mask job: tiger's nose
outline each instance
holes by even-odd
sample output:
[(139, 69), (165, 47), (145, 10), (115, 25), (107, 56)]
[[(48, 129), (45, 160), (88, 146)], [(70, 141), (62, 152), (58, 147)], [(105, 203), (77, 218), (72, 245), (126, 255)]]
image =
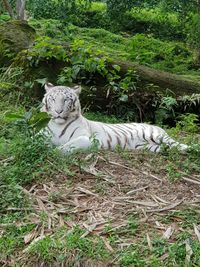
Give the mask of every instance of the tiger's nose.
[(61, 114), (63, 112), (63, 108), (62, 110), (55, 110), (57, 114)]

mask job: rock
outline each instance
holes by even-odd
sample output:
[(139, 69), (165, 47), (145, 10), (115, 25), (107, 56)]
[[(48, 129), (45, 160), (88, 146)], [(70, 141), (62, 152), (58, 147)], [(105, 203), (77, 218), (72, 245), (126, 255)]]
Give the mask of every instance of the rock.
[(23, 21), (9, 21), (2, 24), (0, 24), (0, 64), (8, 63), (7, 60), (11, 61), (11, 58), (17, 54), (19, 52), (24, 49), (26, 49), (32, 45), (34, 41), (36, 33), (34, 29), (30, 26), (29, 26), (27, 22)]

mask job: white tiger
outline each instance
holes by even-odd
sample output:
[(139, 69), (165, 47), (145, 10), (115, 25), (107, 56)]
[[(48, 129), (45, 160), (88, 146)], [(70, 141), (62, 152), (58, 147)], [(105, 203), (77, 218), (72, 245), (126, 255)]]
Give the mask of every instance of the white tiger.
[(56, 145), (64, 154), (82, 149), (88, 149), (93, 145), (92, 137), (95, 137), (99, 144), (99, 148), (106, 149), (113, 149), (118, 145), (123, 149), (140, 149), (145, 148), (153, 152), (159, 152), (163, 143), (170, 147), (176, 146), (183, 152), (187, 150), (188, 146), (175, 141), (161, 128), (143, 123), (133, 123), (113, 124), (91, 121), (81, 115), (81, 108), (79, 100), (79, 95), (81, 91), (81, 87), (77, 86), (73, 88), (62, 86), (54, 86), (49, 83), (45, 85), (46, 93), (43, 98), (41, 111), (46, 112), (50, 115), (51, 118), (47, 126), (43, 131), (50, 137), (51, 143)]

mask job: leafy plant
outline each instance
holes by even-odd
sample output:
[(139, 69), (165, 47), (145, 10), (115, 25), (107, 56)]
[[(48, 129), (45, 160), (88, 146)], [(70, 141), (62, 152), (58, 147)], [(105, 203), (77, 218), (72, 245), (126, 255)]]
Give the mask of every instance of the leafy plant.
[(32, 0), (28, 2), (28, 9), (31, 13), (33, 17), (38, 19), (42, 18), (51, 19), (56, 19), (67, 20), (69, 16), (72, 12), (77, 14), (81, 12), (84, 8), (88, 8), (90, 5), (90, 1), (84, 0), (85, 1), (66, 0), (56, 1), (48, 0), (44, 0), (41, 6), (41, 2), (38, 0)]
[(54, 40), (46, 36), (47, 37), (38, 37), (36, 41), (35, 40), (35, 44), (28, 52), (27, 59), (28, 59), (31, 65), (35, 65), (37, 66), (40, 61), (45, 60), (56, 59), (62, 61), (67, 61), (67, 59), (68, 59), (66, 50), (64, 47)]
[(164, 97), (162, 97), (157, 111), (156, 112), (156, 122), (161, 125), (163, 124), (163, 121), (169, 118), (175, 119), (176, 117), (175, 110), (174, 110), (178, 105), (177, 101), (174, 97), (168, 96)]
[(194, 107), (198, 107), (200, 104), (200, 94), (190, 94), (192, 95), (188, 95), (180, 96), (178, 100), (182, 103), (179, 104), (183, 105), (184, 111), (193, 106)]
[(25, 130), (25, 132), (31, 135), (32, 134), (35, 132), (39, 132), (40, 130), (46, 126), (50, 119), (47, 114), (46, 112), (40, 112), (39, 114), (37, 109), (33, 109), (29, 111), (22, 114), (21, 112), (19, 113), (15, 113), (7, 112), (5, 115), (5, 120), (8, 122), (13, 122), (14, 124), (15, 125)]
[(178, 129), (184, 131), (191, 133), (198, 133), (200, 129), (198, 124), (197, 124), (199, 121), (198, 115), (194, 114), (183, 114), (179, 116), (180, 121), (178, 121), (177, 126)]
[[(143, 64), (150, 64), (160, 69), (164, 69), (170, 71), (175, 70), (173, 71), (179, 72), (183, 71), (187, 69), (192, 60), (192, 53), (185, 47), (181, 44), (177, 42), (170, 42), (162, 41), (153, 37), (152, 35), (136, 34), (132, 39), (132, 49), (130, 53), (130, 58), (133, 60)], [(181, 63), (181, 68), (180, 66)]]

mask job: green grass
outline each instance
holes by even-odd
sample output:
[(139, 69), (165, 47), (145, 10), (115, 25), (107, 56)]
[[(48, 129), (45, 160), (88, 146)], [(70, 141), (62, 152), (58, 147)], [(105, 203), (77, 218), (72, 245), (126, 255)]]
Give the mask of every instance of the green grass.
[(66, 250), (70, 252), (77, 251), (80, 257), (88, 256), (89, 258), (99, 260), (104, 260), (108, 258), (109, 254), (105, 247), (103, 242), (100, 238), (82, 237), (85, 232), (77, 225), (72, 231), (68, 231), (66, 228), (62, 228), (57, 231), (54, 235), (50, 237), (46, 237), (30, 248), (30, 253), (36, 255), (40, 254), (42, 259), (50, 261), (55, 258), (55, 254), (57, 259), (61, 259), (66, 257)]
[[(1, 259), (12, 258), (18, 253), (28, 247), (25, 258), (18, 259), (15, 264), (28, 264), (27, 260), (34, 262), (37, 260), (49, 263), (54, 262), (74, 265), (78, 262), (84, 262), (87, 258), (94, 262), (101, 261), (113, 261), (121, 266), (156, 266), (175, 266), (179, 267), (184, 266), (186, 257), (186, 247), (185, 242), (189, 242), (191, 248), (193, 252), (188, 266), (199, 266), (200, 252), (200, 245), (191, 233), (194, 222), (197, 226), (200, 218), (199, 213), (192, 209), (181, 209), (180, 211), (170, 212), (165, 216), (158, 217), (159, 221), (166, 225), (171, 225), (178, 219), (178, 224), (183, 230), (177, 232), (171, 241), (165, 240), (155, 233), (155, 229), (147, 223), (139, 224), (139, 218), (136, 211), (134, 216), (130, 217), (127, 225), (115, 230), (107, 226), (104, 233), (106, 239), (112, 247), (113, 251), (109, 251), (100, 237), (89, 234), (84, 237), (85, 231), (80, 226), (76, 226), (70, 229), (67, 227), (57, 227), (51, 235), (47, 235), (33, 244), (27, 246), (24, 242), (24, 237), (35, 230), (36, 224), (30, 224), (23, 226), (14, 225), (16, 221), (23, 222), (29, 215), (32, 209), (32, 202), (24, 196), (21, 190), (21, 186), (31, 186), (53, 178), (58, 172), (61, 165), (64, 173), (68, 173), (73, 163), (78, 161), (74, 158), (58, 159), (58, 154), (52, 152), (39, 141), (23, 134), (13, 126), (7, 125), (11, 134), (2, 139), (7, 142), (7, 149), (0, 152), (4, 160), (13, 155), (15, 159), (7, 162), (6, 165), (1, 166), (1, 172), (4, 178), (1, 181), (1, 188), (3, 184), (3, 198), (1, 198), (1, 205), (3, 213), (0, 223), (0, 228), (3, 223), (3, 232), (0, 238), (0, 249)], [(161, 164), (162, 159), (174, 164), (178, 168), (186, 163), (174, 152), (170, 154), (158, 157), (157, 165)], [(115, 117), (103, 116), (98, 113), (87, 113), (86, 116), (91, 119), (100, 120), (113, 123), (118, 121)], [(126, 248), (119, 248), (118, 244), (122, 238), (132, 239), (132, 243)], [(40, 214), (40, 222), (45, 228), (48, 223), (48, 214)], [(48, 199), (59, 203), (59, 195), (50, 195)], [(145, 234), (149, 232), (152, 248), (149, 247)], [(9, 207), (22, 208), (22, 211), (7, 211)], [(192, 164), (191, 156), (195, 158), (195, 154), (190, 154), (188, 159)], [(52, 162), (54, 167), (50, 166), (48, 161)], [(103, 187), (104, 194), (106, 194), (106, 187)], [(131, 155), (126, 159), (131, 161)], [(86, 164), (79, 160), (79, 164)], [(68, 183), (66, 186), (70, 187), (73, 186)], [(196, 164), (199, 164), (199, 155)], [(101, 193), (98, 187), (97, 192)], [(189, 167), (187, 171), (192, 171)], [(69, 217), (69, 221), (73, 219)], [(1, 112), (6, 108), (4, 107)]]

